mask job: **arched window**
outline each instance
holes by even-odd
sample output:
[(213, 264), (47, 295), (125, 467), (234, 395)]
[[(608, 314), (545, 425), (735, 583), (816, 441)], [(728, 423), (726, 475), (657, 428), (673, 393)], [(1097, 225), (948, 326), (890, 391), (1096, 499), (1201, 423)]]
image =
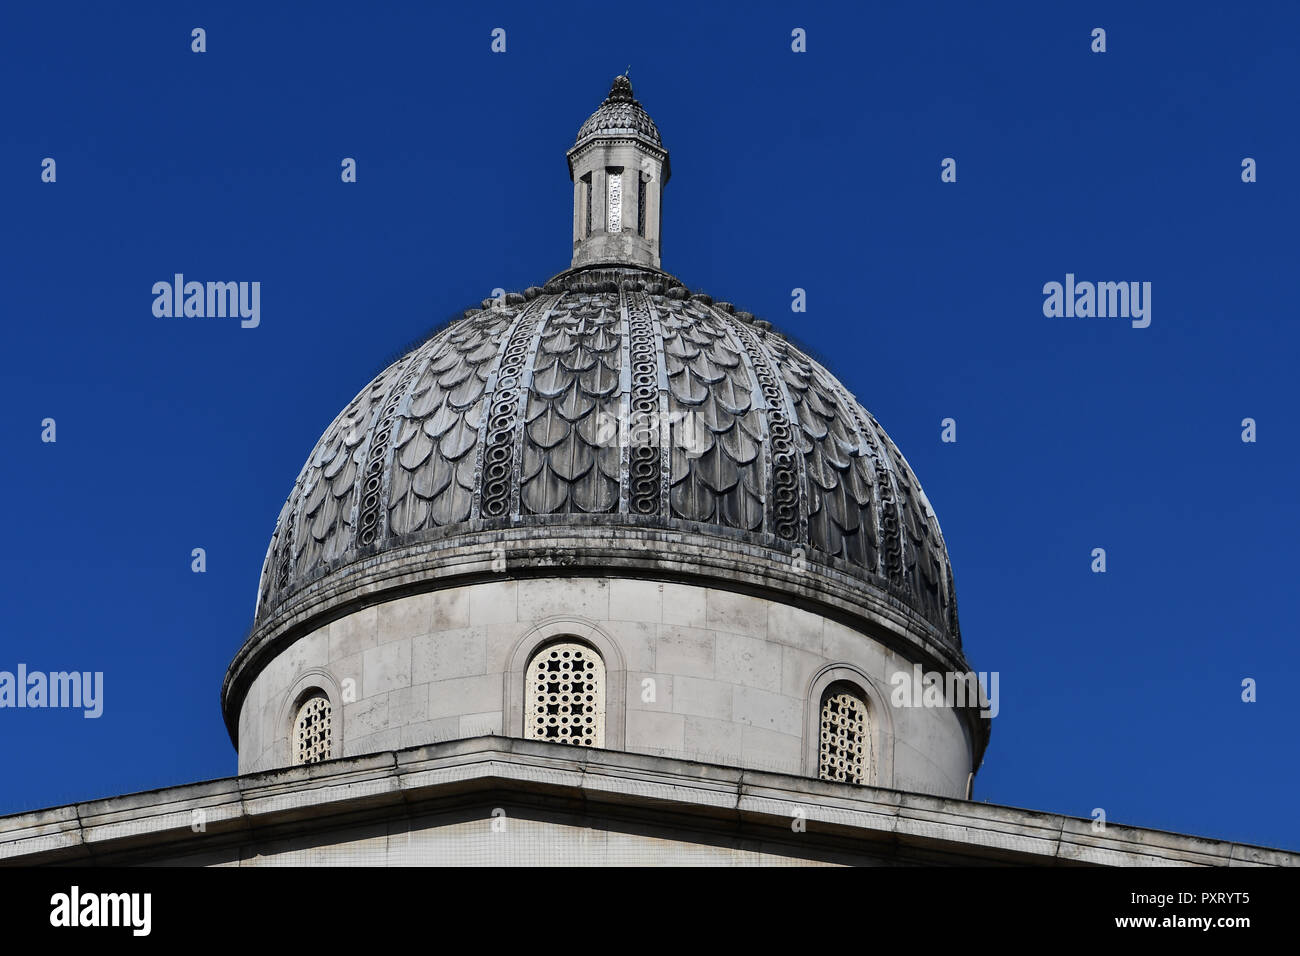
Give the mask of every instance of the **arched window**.
[(605, 667), (599, 655), (587, 645), (574, 642), (549, 644), (534, 655), (528, 665), (524, 732), (526, 738), (580, 746), (604, 747)]
[(294, 722), (293, 739), (293, 765), (314, 764), (330, 759), (332, 742), (331, 725), (332, 708), (329, 698), (319, 690), (314, 690), (308, 695), (299, 708)]
[(820, 714), (820, 733), (818, 775), (820, 779), (866, 785), (869, 781), (870, 742), (868, 732), (868, 713), (865, 696), (857, 687), (846, 683), (836, 683), (827, 689), (822, 699)]

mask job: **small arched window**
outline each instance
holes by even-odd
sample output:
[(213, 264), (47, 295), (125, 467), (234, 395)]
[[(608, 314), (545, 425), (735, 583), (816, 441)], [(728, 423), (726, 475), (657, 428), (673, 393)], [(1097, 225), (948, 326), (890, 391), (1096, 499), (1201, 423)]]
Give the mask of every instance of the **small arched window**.
[(306, 698), (298, 709), (293, 728), (294, 765), (313, 764), (330, 759), (332, 742), (331, 721), (332, 709), (330, 699), (321, 690), (314, 690)]
[(857, 687), (846, 683), (835, 683), (824, 693), (820, 713), (820, 733), (818, 775), (820, 779), (864, 785), (869, 782), (870, 741), (868, 731), (868, 713), (865, 696)]
[(534, 655), (528, 664), (526, 710), (524, 728), (526, 738), (579, 746), (604, 747), (605, 668), (600, 656), (589, 646), (574, 642), (549, 644)]

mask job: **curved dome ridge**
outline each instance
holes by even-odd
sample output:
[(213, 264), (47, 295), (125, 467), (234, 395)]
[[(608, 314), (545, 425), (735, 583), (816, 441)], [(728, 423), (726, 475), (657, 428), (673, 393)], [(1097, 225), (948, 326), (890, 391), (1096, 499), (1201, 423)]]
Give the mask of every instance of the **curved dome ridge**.
[(386, 368), (349, 403), (316, 444), (284, 506), (265, 563), (256, 607), (259, 622), (318, 578), (373, 554), (433, 540), (450, 550), (460, 535), (503, 529), (565, 525), (673, 533), (698, 533), (753, 545), (769, 564), (825, 567), (887, 594), (929, 622), (950, 646), (961, 647), (950, 564), (937, 520), (910, 466), (877, 422), (832, 374), (764, 322), (702, 294), (692, 295), (663, 272), (627, 267), (572, 270), (539, 288), (469, 312)]

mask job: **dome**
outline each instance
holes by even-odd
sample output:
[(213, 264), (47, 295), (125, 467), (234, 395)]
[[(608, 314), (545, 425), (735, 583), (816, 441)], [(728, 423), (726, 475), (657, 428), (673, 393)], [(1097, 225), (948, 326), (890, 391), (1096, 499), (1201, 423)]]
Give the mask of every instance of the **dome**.
[(221, 704), (242, 772), (492, 735), (685, 759), (951, 796), (967, 795), (988, 737), (991, 713), (966, 694), (941, 707), (893, 705), (891, 687), (923, 670), (974, 679), (962, 651), (950, 560), (933, 510), (900, 450), (842, 382), (771, 323), (689, 287), (661, 267), (663, 197), (670, 170), (668, 152), (622, 76), (566, 154), (574, 194), (570, 267), (542, 284), (490, 298), (456, 316), (375, 376), (329, 425), (306, 460), (279, 515), (261, 573), (253, 627), (226, 671)]
[(575, 141), (575, 148), (598, 134), (617, 134), (641, 137), (656, 146), (662, 145), (657, 126), (634, 96), (630, 80), (625, 76), (615, 77), (608, 96), (581, 126)]
[(310, 583), (375, 554), (429, 541), (453, 554), (460, 535), (531, 529), (552, 537), (566, 525), (597, 531), (607, 543), (622, 530), (636, 533), (644, 548), (670, 553), (687, 532), (706, 547), (750, 546), (742, 559), (750, 566), (832, 572), (855, 589), (884, 593), (922, 618), (951, 649), (960, 645), (950, 563), (934, 513), (911, 469), (875, 419), (830, 372), (768, 324), (654, 270), (625, 267), (571, 270), (546, 284), (470, 310), (378, 374), (335, 419), (312, 451), (279, 518), (262, 576), (257, 615), (262, 621)]

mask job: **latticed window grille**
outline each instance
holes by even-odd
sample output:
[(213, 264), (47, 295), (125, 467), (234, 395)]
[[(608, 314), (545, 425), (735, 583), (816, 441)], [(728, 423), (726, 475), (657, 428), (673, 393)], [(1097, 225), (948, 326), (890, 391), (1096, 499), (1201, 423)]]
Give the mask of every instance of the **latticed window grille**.
[(622, 167), (609, 167), (606, 172), (607, 194), (607, 233), (620, 233), (622, 229), (623, 215), (622, 217), (623, 203)]
[(864, 699), (851, 689), (833, 688), (823, 699), (820, 723), (819, 779), (863, 785), (868, 784), (869, 748), (867, 707)]
[(527, 738), (580, 746), (604, 747), (605, 672), (603, 662), (595, 651), (585, 645), (576, 643), (556, 643), (548, 646), (532, 658), (528, 668), (527, 705), (524, 730)]
[(307, 699), (299, 709), (294, 727), (294, 765), (313, 764), (329, 759), (331, 755), (331, 720), (332, 710), (330, 700), (323, 694), (317, 693)]

